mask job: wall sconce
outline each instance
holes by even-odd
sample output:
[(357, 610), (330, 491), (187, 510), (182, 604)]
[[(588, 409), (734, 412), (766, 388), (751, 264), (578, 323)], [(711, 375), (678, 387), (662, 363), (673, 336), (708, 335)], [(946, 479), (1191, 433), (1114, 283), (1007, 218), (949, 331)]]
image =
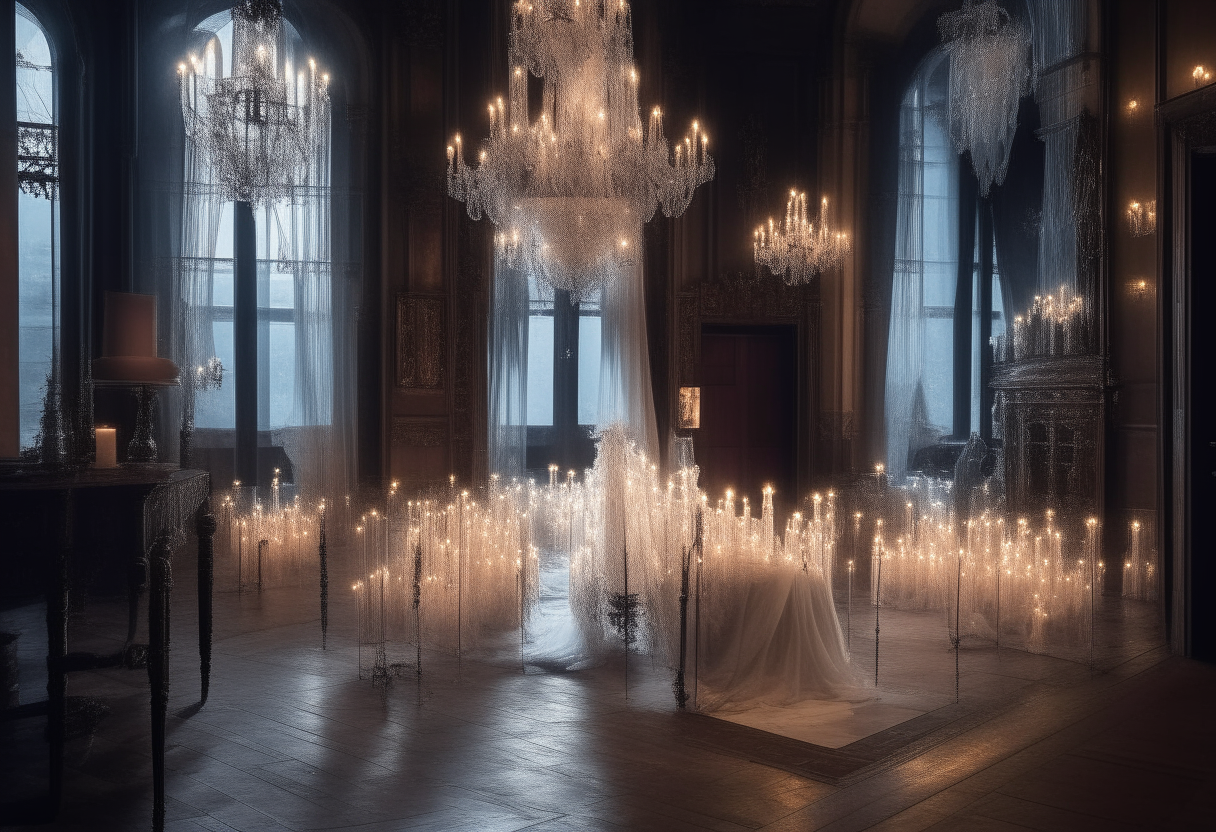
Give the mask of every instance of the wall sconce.
[(1128, 120), (1136, 120), (1143, 115), (1146, 109), (1138, 98), (1130, 98), (1124, 106), (1124, 113)]
[(1134, 299), (1146, 299), (1151, 297), (1155, 291), (1155, 286), (1146, 279), (1141, 278), (1130, 281), (1127, 285), (1128, 294)]
[(1143, 202), (1132, 200), (1127, 208), (1126, 217), (1130, 233), (1134, 237), (1146, 236), (1156, 232), (1156, 204), (1155, 200)]
[(700, 387), (681, 387), (679, 393), (679, 428), (683, 430), (700, 429)]
[(1212, 76), (1210, 71), (1201, 65), (1197, 65), (1192, 72), (1192, 77), (1194, 81), (1194, 87), (1197, 89), (1211, 82)]

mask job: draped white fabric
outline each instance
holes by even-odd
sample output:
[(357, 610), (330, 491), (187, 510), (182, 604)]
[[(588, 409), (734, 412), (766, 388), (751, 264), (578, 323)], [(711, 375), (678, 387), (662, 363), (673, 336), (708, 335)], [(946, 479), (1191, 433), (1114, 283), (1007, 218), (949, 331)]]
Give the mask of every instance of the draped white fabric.
[[(624, 425), (629, 438), (650, 460), (658, 459), (658, 438), (650, 370), (642, 266), (639, 262), (607, 284), (601, 295), (600, 378), (597, 425), (601, 429), (611, 424)], [(522, 475), (526, 465), (528, 400), (529, 282), (526, 275), (499, 257), (495, 262), (489, 324), (488, 355), (488, 440), (490, 471), (506, 478)]]
[(951, 306), (957, 277), (958, 185), (958, 156), (953, 152), (943, 122), (947, 64), (939, 50), (924, 61), (904, 96), (900, 118), (897, 220), (885, 389), (886, 463), (888, 472), (895, 480), (903, 477), (914, 452), (932, 441), (933, 433), (950, 430), (949, 423), (934, 425), (925, 397), (944, 383), (949, 389), (951, 351), (930, 350), (933, 340), (926, 308)]
[(176, 318), (171, 343), (173, 359), (183, 371), (184, 380), (183, 389), (182, 428), (192, 430), (195, 412), (194, 372), (216, 354), (213, 327), (213, 310), (215, 255), (224, 203), (218, 194), (214, 181), (214, 172), (205, 155), (186, 135), (185, 140), (185, 160), (180, 245), (181, 253), (175, 264), (172, 292)]
[(527, 433), (527, 375), (529, 332), (529, 290), (526, 275), (510, 266), (505, 258), (496, 256), (491, 297), (488, 346), (488, 431), (489, 470), (507, 479), (522, 476), (526, 465)]
[(786, 705), (812, 698), (834, 698), (859, 686), (850, 665), (830, 588), (822, 575), (795, 568), (772, 568), (765, 564), (755, 569), (755, 574), (730, 586), (712, 613), (700, 651), (697, 708), (708, 711), (740, 709), (757, 705)]
[[(603, 290), (602, 315), (600, 397), (598, 426), (603, 428), (611, 424), (624, 425), (629, 438), (648, 459), (658, 462), (658, 437), (651, 379), (645, 309), (643, 258), (637, 258), (637, 262), (626, 272), (607, 284)], [(636, 239), (643, 239), (639, 228)]]
[(1086, 107), (1086, 102), (1097, 98), (1092, 81), (1077, 65), (1066, 63), (1083, 52), (1088, 23), (1087, 4), (1084, 0), (1031, 0), (1029, 7), (1033, 23), (1034, 48), (1040, 74), (1046, 74), (1036, 94), (1043, 126), (1040, 135), (1046, 146), (1038, 273), (1039, 294), (1054, 294), (1063, 286), (1074, 292), (1084, 288), (1077, 285), (1077, 242), (1075, 184), (1076, 152), (1080, 115)]

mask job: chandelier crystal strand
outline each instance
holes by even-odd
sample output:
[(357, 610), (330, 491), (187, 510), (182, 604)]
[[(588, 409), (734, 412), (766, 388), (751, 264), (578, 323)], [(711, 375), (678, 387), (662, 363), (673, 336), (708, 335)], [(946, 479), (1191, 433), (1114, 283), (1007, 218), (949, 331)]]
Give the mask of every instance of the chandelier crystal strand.
[(847, 233), (833, 230), (829, 221), (828, 202), (826, 196), (821, 200), (818, 224), (812, 223), (809, 216), (806, 194), (791, 190), (787, 204), (785, 220), (779, 225), (770, 218), (767, 224), (757, 227), (754, 236), (754, 257), (757, 268), (766, 267), (773, 275), (782, 277), (789, 286), (808, 283), (816, 274), (839, 266), (852, 247)]
[(309, 60), (307, 69), (295, 72), (285, 53), (281, 0), (243, 0), (232, 8), (232, 43), (231, 74), (225, 77), (221, 60), (209, 45), (202, 59), (192, 55), (178, 67), (186, 136), (205, 154), (214, 170), (214, 183), (222, 199), (261, 204), (291, 197), (292, 188), (308, 184), (308, 162), (329, 120), (328, 74), (318, 73), (315, 61)]
[[(449, 195), (466, 203), (469, 216), (476, 221), (486, 214), (497, 229), (498, 257), (581, 300), (636, 263), (642, 243), (641, 227), (661, 208), (665, 217), (677, 217), (686, 210), (697, 187), (713, 179), (715, 170), (706, 135), (695, 121), (690, 135), (671, 148), (663, 134), (661, 110), (655, 108), (644, 131), (638, 106), (639, 75), (634, 65), (630, 5), (626, 2), (581, 2), (577, 0), (521, 0), (513, 5), (509, 47), (509, 91), (488, 105), (489, 136), (477, 151), (477, 166), (466, 163), (463, 140), (458, 134), (447, 148)], [(539, 118), (529, 120), (528, 73), (544, 80)]]
[(1001, 184), (1005, 177), (1015, 133), (1020, 99), (1029, 93), (1034, 83), (1030, 36), (1025, 26), (992, 0), (966, 0), (961, 10), (940, 16), (938, 26), (950, 62), (949, 85), (949, 130), (953, 145), (959, 153), (969, 152), (981, 195), (987, 196), (993, 184)]

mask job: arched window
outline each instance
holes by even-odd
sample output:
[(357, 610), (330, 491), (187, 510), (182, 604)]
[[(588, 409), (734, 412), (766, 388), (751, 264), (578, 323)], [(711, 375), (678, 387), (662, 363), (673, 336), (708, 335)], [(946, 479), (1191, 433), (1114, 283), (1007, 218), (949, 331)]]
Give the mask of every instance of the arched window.
[[(237, 225), (251, 220), (221, 195), (211, 158), (187, 141), (185, 159), (183, 212), (178, 290), (182, 312), (180, 354), (197, 375), (204, 373), (209, 360), (218, 359), (224, 370), (221, 386), (192, 386), (185, 416), (200, 432), (196, 442), (202, 447), (231, 447), (237, 418), (237, 388), (244, 373), (256, 373), (258, 445), (296, 445), (300, 429), (330, 427), (334, 420), (334, 327), (330, 216), (330, 136), (327, 110), (324, 124), (310, 148), (307, 180), (282, 198), (252, 207), (252, 223), (256, 241), (257, 315), (250, 332), (236, 316), (235, 255)], [(198, 27), (207, 35), (202, 60), (208, 74), (231, 75), (233, 27), (230, 12), (211, 17)], [(296, 29), (284, 19), (282, 53), (289, 65), (307, 69), (310, 58)], [(256, 360), (241, 357), (240, 341), (256, 344)], [(295, 437), (271, 436), (271, 432), (296, 430)]]
[(45, 388), (58, 359), (58, 336), (60, 309), (60, 218), (58, 152), (58, 98), (55, 59), (50, 39), (39, 20), (21, 4), (16, 4), (15, 30), (16, 110), (18, 141), (18, 289), (20, 448), (33, 448), (39, 432)]
[(945, 121), (950, 62), (939, 48), (922, 62), (902, 98), (900, 116), (896, 242), (888, 340), (885, 416), (888, 472), (898, 479), (914, 466), (917, 452), (944, 439), (965, 441), (973, 431), (988, 438), (991, 416), (985, 408), (990, 349), (985, 335), (1001, 335), (1005, 325), (1004, 289), (998, 269), (990, 203), (977, 198), (973, 173), (952, 146)]

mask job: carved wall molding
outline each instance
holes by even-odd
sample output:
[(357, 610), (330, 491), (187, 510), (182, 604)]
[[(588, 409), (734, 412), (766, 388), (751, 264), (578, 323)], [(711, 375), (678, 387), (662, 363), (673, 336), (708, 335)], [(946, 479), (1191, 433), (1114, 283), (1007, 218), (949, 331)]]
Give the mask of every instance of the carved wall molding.
[(440, 390), (444, 388), (447, 345), (445, 318), (445, 297), (441, 295), (402, 293), (397, 296), (397, 350), (398, 356), (397, 379), (398, 386), (409, 389)]
[(697, 295), (679, 295), (676, 300), (677, 336), (677, 386), (695, 386), (697, 382), (697, 368), (699, 355), (698, 344), (700, 329), (700, 313)]
[(789, 286), (782, 281), (769, 275), (760, 276), (739, 273), (732, 275), (722, 275), (716, 280), (703, 282), (700, 287), (700, 314), (703, 319), (728, 319), (732, 321), (745, 321), (801, 317), (806, 306), (807, 290), (801, 286)]
[(391, 439), (394, 447), (418, 448), (428, 448), (447, 447), (450, 428), (446, 419), (406, 417), (394, 417), (392, 424)]

